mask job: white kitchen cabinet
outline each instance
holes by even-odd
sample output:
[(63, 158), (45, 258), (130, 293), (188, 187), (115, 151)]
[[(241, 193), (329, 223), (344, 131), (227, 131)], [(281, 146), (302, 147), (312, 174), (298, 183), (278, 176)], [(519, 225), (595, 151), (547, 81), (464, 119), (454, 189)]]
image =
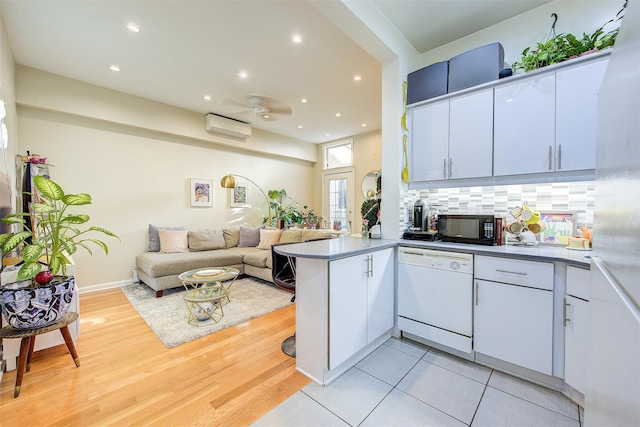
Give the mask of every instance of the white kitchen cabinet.
[(329, 262), (329, 370), (334, 369), (392, 328), (394, 324), (394, 258), (392, 248), (337, 260)]
[(516, 365), (552, 376), (553, 334), (553, 283), (554, 267), (553, 263), (525, 261), (513, 259), (476, 256), (475, 266), (474, 351)]
[(410, 135), (412, 139), (411, 162), (411, 181), (419, 181), (488, 177), (492, 175), (493, 113), (493, 87), (410, 109), (412, 129)]
[(557, 70), (556, 75), (556, 150), (555, 167), (556, 171), (586, 170), (595, 168), (597, 110), (597, 96), (608, 62), (608, 56), (597, 60), (577, 64)]
[(588, 295), (590, 283), (590, 270), (567, 266), (567, 294), (565, 298), (564, 323), (565, 327), (565, 383), (583, 395), (586, 387), (587, 363), (589, 316), (589, 308)]
[(494, 175), (498, 176), (548, 172), (553, 171), (553, 151), (555, 144), (555, 77), (553, 72), (546, 74), (537, 74), (531, 77), (518, 80), (495, 88), (494, 121)]
[(411, 128), (409, 134), (411, 139), (410, 168), (410, 179), (415, 182), (447, 179), (448, 173), (448, 164), (446, 160), (448, 156), (449, 126), (449, 99), (423, 105), (409, 109)]
[(495, 176), (586, 170), (595, 169), (595, 147), (597, 115), (597, 96), (609, 58), (605, 56), (586, 60), (567, 66), (540, 72), (531, 77), (496, 87), (495, 98), (494, 172)]
[(450, 103), (449, 155), (448, 178), (453, 179), (488, 177), (492, 176), (493, 138), (493, 88), (451, 98)]

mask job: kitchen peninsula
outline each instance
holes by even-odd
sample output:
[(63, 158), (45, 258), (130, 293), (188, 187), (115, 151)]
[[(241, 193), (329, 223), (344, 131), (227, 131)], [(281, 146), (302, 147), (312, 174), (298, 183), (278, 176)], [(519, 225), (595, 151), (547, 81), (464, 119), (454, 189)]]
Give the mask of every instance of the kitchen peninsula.
[(279, 254), (296, 258), (296, 369), (319, 384), (326, 385), (365, 357), (389, 338), (394, 326), (394, 315), (395, 247), (398, 241), (343, 237), (274, 247)]

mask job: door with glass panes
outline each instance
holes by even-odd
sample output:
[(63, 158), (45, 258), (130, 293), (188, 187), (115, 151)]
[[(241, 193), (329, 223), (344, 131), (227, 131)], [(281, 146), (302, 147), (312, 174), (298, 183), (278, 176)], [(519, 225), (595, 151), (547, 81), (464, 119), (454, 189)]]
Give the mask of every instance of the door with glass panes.
[(354, 202), (353, 183), (353, 171), (345, 171), (332, 173), (326, 172), (323, 175), (323, 227), (338, 230), (345, 230), (350, 233), (353, 231), (353, 206)]

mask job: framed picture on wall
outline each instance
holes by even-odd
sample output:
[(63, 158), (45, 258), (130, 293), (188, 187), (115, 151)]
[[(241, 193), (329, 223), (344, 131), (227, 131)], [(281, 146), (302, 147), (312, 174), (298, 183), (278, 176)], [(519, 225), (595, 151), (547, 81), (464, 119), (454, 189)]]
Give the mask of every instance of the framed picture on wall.
[(540, 220), (545, 223), (546, 228), (538, 235), (540, 244), (558, 245), (567, 246), (569, 237), (575, 236), (576, 230), (576, 217), (575, 212), (565, 211), (550, 212), (546, 211), (540, 211), (541, 218)]
[(203, 179), (195, 178), (191, 178), (190, 183), (190, 198), (192, 207), (209, 207), (213, 206), (212, 195), (212, 180)]
[(242, 207), (248, 205), (248, 183), (236, 181), (236, 186), (231, 192), (231, 196), (230, 203), (231, 207)]

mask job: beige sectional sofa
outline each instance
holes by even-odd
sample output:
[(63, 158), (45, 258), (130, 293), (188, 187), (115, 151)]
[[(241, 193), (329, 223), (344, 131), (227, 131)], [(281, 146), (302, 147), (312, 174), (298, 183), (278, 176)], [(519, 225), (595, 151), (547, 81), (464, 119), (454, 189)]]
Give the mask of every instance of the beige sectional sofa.
[(272, 244), (299, 242), (335, 236), (334, 230), (320, 230), (298, 229), (277, 230), (255, 227), (239, 227), (214, 230), (188, 231), (182, 228), (170, 227), (149, 226), (149, 250), (137, 256), (136, 261), (138, 279), (156, 291), (156, 296), (161, 297), (164, 290), (182, 286), (182, 282), (178, 279), (179, 274), (194, 269), (212, 267), (235, 267), (243, 274), (272, 282), (271, 267), (272, 269), (271, 248)]

